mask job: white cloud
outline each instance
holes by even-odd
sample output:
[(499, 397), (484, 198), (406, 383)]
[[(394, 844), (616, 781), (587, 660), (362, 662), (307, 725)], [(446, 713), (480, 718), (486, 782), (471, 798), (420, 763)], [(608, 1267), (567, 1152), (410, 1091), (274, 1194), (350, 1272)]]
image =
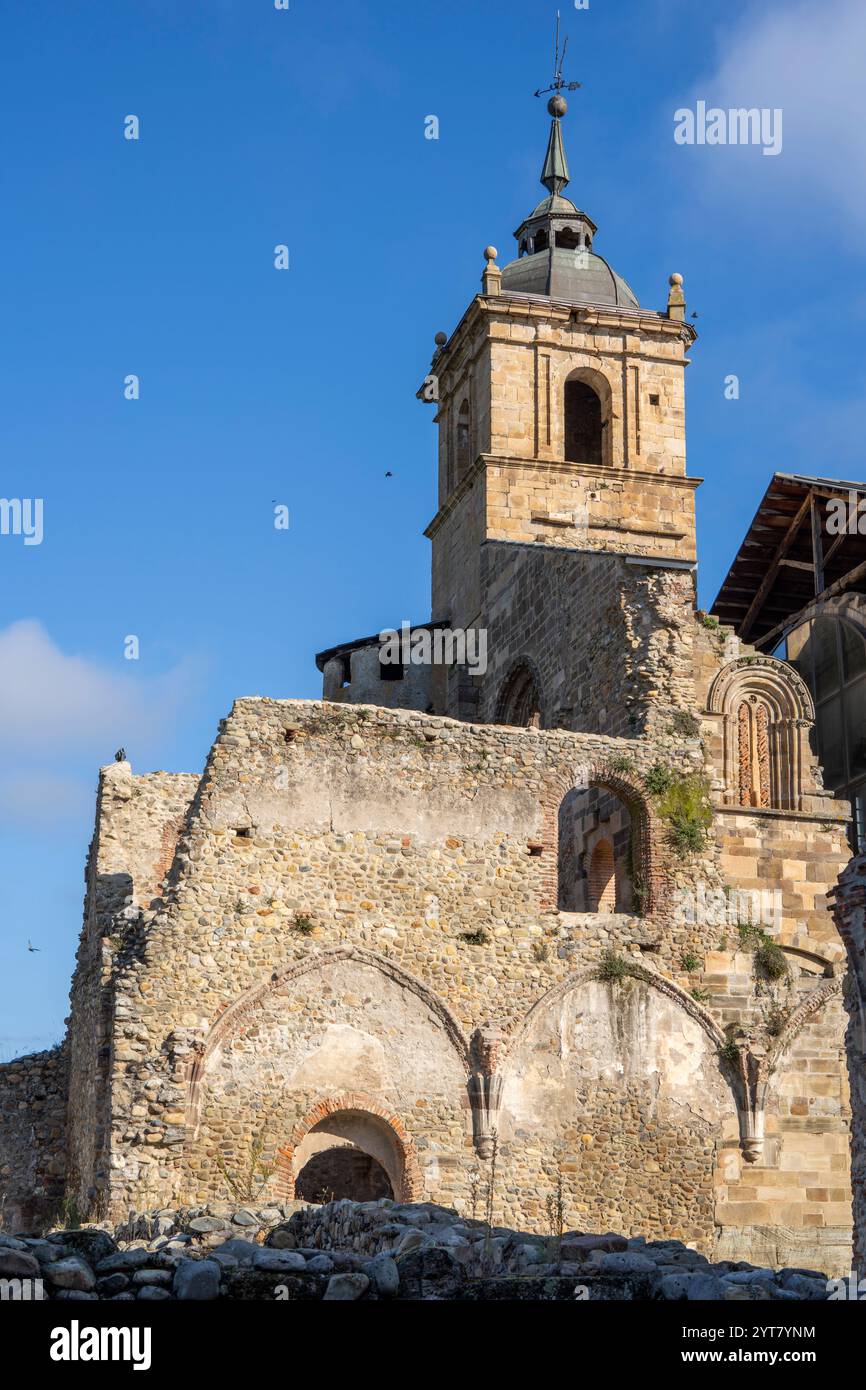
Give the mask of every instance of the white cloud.
[(110, 671), (82, 657), (66, 654), (55, 644), (38, 621), (21, 620), (0, 631), (0, 743), (19, 755), (29, 753), (38, 756), (49, 746), (59, 746), (71, 753), (88, 753), (96, 744), (102, 751), (102, 761), (108, 761), (119, 742), (130, 744), (150, 738), (173, 717), (188, 681), (184, 668), (177, 668), (166, 676), (148, 677)]
[(63, 652), (37, 620), (21, 620), (0, 631), (0, 748), (4, 761), (0, 777), (0, 820), (43, 825), (91, 816), (97, 766), (110, 762), (118, 745), (125, 745), (139, 771), (156, 741), (165, 735), (191, 691), (191, 663), (184, 663), (162, 676), (111, 670), (82, 657)]
[(703, 175), (717, 202), (746, 191), (751, 198), (762, 183), (770, 197), (784, 196), (792, 204), (791, 239), (820, 275), (820, 250), (829, 221), (839, 236), (859, 246), (866, 222), (866, 84), (863, 73), (866, 44), (866, 5), (863, 0), (806, 0), (769, 5), (761, 0), (732, 29), (719, 31), (719, 56), (715, 71), (695, 83), (691, 104), (700, 99), (720, 108), (781, 108), (783, 112), (783, 148), (777, 158), (762, 157), (758, 148), (684, 147), (677, 154), (692, 154), (691, 172)]

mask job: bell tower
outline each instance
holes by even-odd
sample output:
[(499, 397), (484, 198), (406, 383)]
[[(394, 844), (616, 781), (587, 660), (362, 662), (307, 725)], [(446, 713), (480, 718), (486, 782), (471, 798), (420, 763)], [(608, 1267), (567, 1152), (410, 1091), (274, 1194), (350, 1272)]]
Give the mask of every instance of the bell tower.
[[(645, 731), (665, 709), (685, 707), (690, 682), (682, 641), (669, 641), (672, 626), (685, 630), (693, 621), (695, 548), (694, 492), (699, 481), (686, 477), (684, 372), (695, 331), (686, 321), (682, 276), (671, 275), (666, 309), (643, 309), (631, 288), (596, 249), (597, 224), (563, 193), (570, 181), (563, 131), (567, 90), (558, 58), (548, 109), (552, 122), (541, 174), (545, 195), (516, 230), (517, 257), (500, 268), (495, 246), (487, 247), (481, 288), (450, 335), (438, 334), (431, 368), (418, 397), (435, 401), (439, 443), (439, 507), (426, 532), (432, 543), (432, 617), (456, 628), (485, 628), (489, 663), (483, 675), (442, 669), (434, 682), (434, 707), (454, 717), (625, 735)], [(669, 650), (660, 665), (647, 657), (666, 644)]]

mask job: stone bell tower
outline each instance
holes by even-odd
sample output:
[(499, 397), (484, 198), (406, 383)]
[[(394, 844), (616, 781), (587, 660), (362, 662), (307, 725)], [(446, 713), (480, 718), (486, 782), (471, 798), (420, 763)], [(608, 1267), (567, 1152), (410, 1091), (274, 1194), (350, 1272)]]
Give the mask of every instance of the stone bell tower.
[(439, 439), (439, 507), (426, 532), (432, 542), (432, 616), (455, 627), (486, 629), (488, 662), (485, 674), (442, 668), (433, 684), (436, 709), (461, 718), (627, 735), (647, 730), (664, 710), (691, 707), (690, 655), (685, 650), (694, 602), (694, 479), (686, 478), (684, 388), (686, 351), (697, 335), (686, 321), (682, 277), (672, 274), (666, 311), (643, 309), (629, 286), (596, 249), (596, 223), (563, 194), (570, 178), (561, 125), (567, 108), (560, 74), (548, 107), (552, 120), (541, 176), (546, 195), (516, 229), (517, 258), (500, 269), (495, 247), (487, 247), (481, 289), (450, 336), (437, 334), (437, 349), (419, 397), (436, 401)]

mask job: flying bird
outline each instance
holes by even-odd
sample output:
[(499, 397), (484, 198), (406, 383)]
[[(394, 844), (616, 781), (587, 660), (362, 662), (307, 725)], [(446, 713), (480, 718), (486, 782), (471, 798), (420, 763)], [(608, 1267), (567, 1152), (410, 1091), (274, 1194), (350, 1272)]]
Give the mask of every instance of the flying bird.
[(29, 952), (39, 952), (42, 948), (37, 948), (32, 945), (28, 938), (27, 948)]
[(385, 477), (392, 477), (393, 475), (391, 471), (386, 471), (385, 473)]
[(126, 760), (126, 752), (125, 748), (121, 747), (115, 752), (114, 756), (116, 762), (122, 762)]

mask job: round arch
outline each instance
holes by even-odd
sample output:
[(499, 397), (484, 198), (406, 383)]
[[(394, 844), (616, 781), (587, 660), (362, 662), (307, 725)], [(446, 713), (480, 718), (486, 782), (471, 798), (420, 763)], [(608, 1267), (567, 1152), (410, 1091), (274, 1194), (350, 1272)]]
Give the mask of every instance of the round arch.
[(621, 801), (630, 813), (632, 823), (634, 880), (640, 884), (642, 892), (641, 911), (635, 915), (652, 918), (665, 900), (665, 842), (663, 829), (643, 789), (621, 772), (613, 769), (606, 758), (587, 765), (582, 765), (554, 776), (549, 783), (543, 799), (544, 846), (551, 849), (546, 855), (542, 907), (556, 909), (558, 901), (559, 837), (559, 808), (568, 792), (596, 788), (609, 791)]
[[(613, 393), (611, 383), (607, 376), (597, 368), (587, 364), (580, 364), (563, 373), (559, 386), (559, 393), (562, 427), (562, 455), (564, 459), (607, 466), (612, 466), (612, 431)], [(575, 450), (579, 435), (585, 449), (589, 446), (591, 452), (579, 457)]]
[(518, 727), (545, 727), (547, 722), (542, 693), (543, 686), (537, 665), (530, 657), (522, 656), (512, 663), (501, 685), (494, 718), (495, 723)]
[(400, 1201), (417, 1201), (423, 1198), (423, 1177), (414, 1144), (400, 1117), (372, 1097), (360, 1092), (346, 1092), (319, 1100), (295, 1125), (288, 1143), (277, 1150), (272, 1185), (275, 1192), (282, 1200), (294, 1200), (297, 1177), (314, 1154), (330, 1148), (348, 1147), (364, 1153), (381, 1165), (387, 1175), (396, 1199)]

